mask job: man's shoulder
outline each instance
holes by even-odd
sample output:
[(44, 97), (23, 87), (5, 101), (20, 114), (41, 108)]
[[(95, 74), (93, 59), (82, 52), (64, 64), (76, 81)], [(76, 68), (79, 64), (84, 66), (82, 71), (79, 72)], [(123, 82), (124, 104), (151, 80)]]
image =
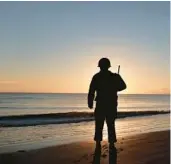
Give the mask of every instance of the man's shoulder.
[(120, 79), (120, 75), (116, 73), (110, 72), (111, 76), (114, 80), (119, 80)]
[(94, 73), (93, 79), (95, 79), (99, 77), (100, 76), (100, 72), (99, 72), (95, 74)]
[(111, 76), (115, 76), (115, 77), (119, 74), (116, 73), (112, 73), (114, 72), (109, 71)]

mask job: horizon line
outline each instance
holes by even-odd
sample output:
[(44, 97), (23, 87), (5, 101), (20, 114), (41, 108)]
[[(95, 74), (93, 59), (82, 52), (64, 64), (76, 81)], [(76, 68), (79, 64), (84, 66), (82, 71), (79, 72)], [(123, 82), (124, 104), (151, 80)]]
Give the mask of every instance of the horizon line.
[[(18, 94), (16, 93), (21, 94), (88, 94), (88, 92), (0, 92), (0, 94)], [(134, 94), (139, 95), (137, 94), (141, 95), (139, 94), (143, 95), (141, 94), (148, 95), (170, 95), (170, 93), (119, 93), (117, 94), (128, 95), (136, 95)]]

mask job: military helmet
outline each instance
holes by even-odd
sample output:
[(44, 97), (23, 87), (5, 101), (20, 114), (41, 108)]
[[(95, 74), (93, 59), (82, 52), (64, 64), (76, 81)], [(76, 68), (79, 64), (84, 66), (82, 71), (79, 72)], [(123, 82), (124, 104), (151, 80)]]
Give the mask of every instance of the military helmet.
[(101, 58), (98, 63), (98, 67), (103, 67), (101, 68), (105, 67), (109, 67), (107, 68), (111, 67), (110, 60), (107, 58)]

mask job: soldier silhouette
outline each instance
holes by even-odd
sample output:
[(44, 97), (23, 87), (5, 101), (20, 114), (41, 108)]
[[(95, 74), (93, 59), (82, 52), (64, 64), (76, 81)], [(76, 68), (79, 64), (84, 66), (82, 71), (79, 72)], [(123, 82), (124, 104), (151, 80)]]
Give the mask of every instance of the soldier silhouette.
[[(113, 147), (115, 142), (117, 142), (116, 136), (115, 125), (115, 120), (117, 117), (117, 98), (118, 100), (117, 92), (121, 91), (125, 89), (126, 89), (126, 85), (120, 75), (116, 73), (112, 73), (112, 72), (108, 70), (111, 66), (109, 59), (105, 58), (103, 58), (99, 60), (98, 67), (100, 67), (100, 72), (94, 75), (90, 84), (88, 96), (88, 106), (91, 110), (93, 107), (93, 103), (94, 99), (96, 101), (96, 105), (94, 113), (95, 119), (95, 134), (94, 139), (96, 142), (96, 146), (100, 146), (102, 139), (102, 134), (104, 123), (105, 119), (106, 120), (108, 131), (108, 140), (110, 148)], [(96, 96), (95, 98), (95, 94), (96, 92)]]

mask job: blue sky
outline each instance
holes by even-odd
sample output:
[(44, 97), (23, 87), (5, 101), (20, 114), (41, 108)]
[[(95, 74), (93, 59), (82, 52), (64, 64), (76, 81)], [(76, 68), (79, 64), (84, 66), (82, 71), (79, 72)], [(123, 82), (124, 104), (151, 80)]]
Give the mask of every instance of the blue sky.
[[(1, 24), (0, 29), (0, 71), (1, 75), (0, 80), (0, 91), (46, 92), (87, 92), (88, 86), (92, 75), (98, 71), (97, 64), (98, 60), (102, 57), (109, 57), (113, 67), (110, 69), (115, 72), (117, 69), (117, 65), (121, 64), (121, 74), (129, 86), (126, 93), (169, 93), (169, 57), (170, 7), (170, 2), (140, 2), (136, 1), (128, 2), (118, 2), (114, 1), (112, 2), (0, 2), (0, 20)], [(150, 85), (150, 81), (155, 81), (155, 85)]]

